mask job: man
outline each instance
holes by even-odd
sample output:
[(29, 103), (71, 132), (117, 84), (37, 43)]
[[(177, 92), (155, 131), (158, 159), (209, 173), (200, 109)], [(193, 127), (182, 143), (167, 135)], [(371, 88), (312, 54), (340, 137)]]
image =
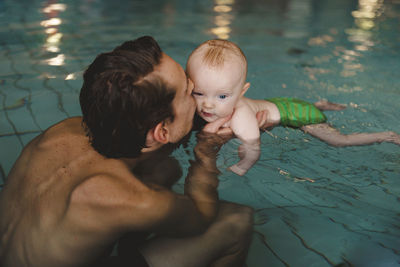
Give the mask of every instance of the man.
[[(185, 182), (185, 195), (177, 194), (167, 189), (149, 175), (143, 178), (131, 171), (139, 166), (146, 158), (150, 158), (168, 144), (180, 141), (191, 129), (195, 106), (191, 93), (194, 85), (186, 76), (181, 66), (161, 51), (157, 43), (149, 36), (125, 43), (110, 52), (99, 55), (86, 71), (80, 97), (83, 116), (67, 119), (51, 127), (31, 141), (24, 149), (11, 170), (0, 196), (0, 266), (38, 266), (42, 267), (89, 266), (244, 266), (252, 231), (252, 210), (244, 206), (218, 201), (217, 187), (218, 183), (215, 157), (224, 140), (216, 135), (200, 133), (194, 152), (196, 159), (192, 164)], [(129, 235), (131, 240), (123, 244), (135, 244), (123, 247), (120, 257), (109, 257), (110, 249), (121, 238)], [(216, 132), (226, 120), (220, 120), (208, 126), (208, 131)], [(149, 239), (140, 238), (140, 233), (152, 233)]]

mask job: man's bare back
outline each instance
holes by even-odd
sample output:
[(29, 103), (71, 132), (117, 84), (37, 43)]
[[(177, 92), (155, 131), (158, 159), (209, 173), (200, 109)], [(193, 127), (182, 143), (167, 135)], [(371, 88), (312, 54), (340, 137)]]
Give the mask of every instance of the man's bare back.
[[(102, 253), (107, 249), (111, 239), (115, 239), (121, 226), (116, 217), (124, 197), (120, 193), (128, 193), (131, 189), (137, 193), (129, 195), (130, 198), (138, 197), (142, 198), (150, 189), (143, 184), (131, 174), (128, 167), (122, 160), (108, 159), (93, 150), (90, 145), (81, 124), (81, 118), (73, 118), (64, 121), (52, 127), (29, 143), (11, 171), (8, 179), (12, 182), (7, 184), (10, 188), (1, 195), (7, 202), (1, 201), (1, 210), (7, 220), (1, 220), (1, 226), (2, 246), (8, 248), (2, 250), (1, 258), (5, 264), (10, 261), (16, 266), (34, 265), (39, 266), (71, 266), (76, 265)], [(118, 189), (118, 196), (114, 196), (114, 188)], [(96, 206), (102, 211), (96, 214)], [(138, 230), (144, 227), (138, 223)], [(30, 205), (25, 207), (20, 205)], [(52, 245), (51, 240), (55, 241)]]

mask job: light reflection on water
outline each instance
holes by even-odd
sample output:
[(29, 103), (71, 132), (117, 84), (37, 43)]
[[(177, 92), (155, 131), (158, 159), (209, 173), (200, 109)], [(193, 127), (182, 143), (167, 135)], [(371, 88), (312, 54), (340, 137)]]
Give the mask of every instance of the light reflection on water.
[(230, 25), (234, 19), (234, 15), (232, 13), (232, 5), (236, 2), (233, 0), (214, 0), (215, 4), (213, 9), (216, 14), (214, 20), (215, 25), (216, 27), (210, 29), (211, 33), (215, 35), (218, 39), (229, 39), (231, 30)]
[[(46, 40), (43, 46), (47, 51), (52, 53), (56, 53), (60, 52), (60, 48), (59, 48), (63, 35), (59, 30), (60, 27), (63, 22), (61, 18), (59, 17), (60, 13), (66, 11), (68, 5), (57, 3), (47, 2), (45, 6), (41, 11), (45, 14), (48, 19), (42, 21), (42, 22), (39, 24), (45, 28), (45, 32), (47, 36)], [(44, 62), (51, 66), (61, 66), (65, 64), (65, 54), (59, 54), (52, 58), (44, 60)]]
[(348, 29), (346, 33), (349, 35), (349, 40), (355, 43), (355, 49), (359, 51), (366, 51), (370, 49), (375, 43), (371, 40), (372, 35), (370, 32), (376, 25), (375, 20), (379, 18), (385, 11), (384, 2), (383, 0), (358, 0), (358, 9), (351, 12), (352, 16), (354, 17), (354, 21), (356, 28)]

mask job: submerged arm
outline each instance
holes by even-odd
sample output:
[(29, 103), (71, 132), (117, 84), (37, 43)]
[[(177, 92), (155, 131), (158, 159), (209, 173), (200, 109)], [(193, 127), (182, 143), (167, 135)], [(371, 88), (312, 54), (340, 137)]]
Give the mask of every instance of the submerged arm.
[[(217, 188), (219, 183), (218, 179), (219, 171), (216, 165), (216, 157), (221, 147), (231, 136), (224, 136), (216, 134), (224, 123), (231, 118), (223, 118), (207, 125), (202, 132), (197, 133), (197, 143), (194, 149), (195, 160), (191, 161), (191, 165), (189, 168), (188, 174), (185, 180), (184, 195), (175, 195), (173, 203), (170, 207), (170, 214), (166, 216), (170, 218), (167, 221), (171, 229), (175, 229), (175, 234), (188, 234), (199, 233), (205, 230), (208, 226), (215, 218), (218, 212), (219, 206), (219, 202)], [(172, 231), (165, 231), (169, 233)]]
[(259, 130), (258, 121), (254, 113), (246, 106), (236, 111), (231, 121), (231, 127), (235, 135), (240, 139), (242, 143), (238, 149), (240, 161), (234, 165), (229, 168), (232, 171), (239, 175), (243, 175), (258, 161), (260, 154), (260, 134)]

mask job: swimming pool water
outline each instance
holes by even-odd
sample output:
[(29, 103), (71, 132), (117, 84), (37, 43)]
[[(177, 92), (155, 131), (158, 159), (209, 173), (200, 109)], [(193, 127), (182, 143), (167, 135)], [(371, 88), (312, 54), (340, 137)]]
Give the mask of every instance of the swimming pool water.
[[(25, 144), (52, 124), (68, 117), (80, 115), (78, 96), (82, 80), (82, 72), (98, 53), (110, 50), (124, 41), (144, 35), (152, 35), (158, 40), (163, 50), (184, 66), (187, 57), (193, 48), (206, 39), (217, 38), (229, 39), (239, 44), (248, 58), (250, 88), (246, 95), (255, 98), (282, 96), (298, 97), (312, 102), (321, 99), (347, 104), (348, 109), (338, 112), (326, 112), (330, 123), (345, 133), (357, 132), (392, 131), (400, 132), (400, 1), (368, 0), (213, 0), (162, 0), (140, 1), (116, 0), (49, 1), (29, 0), (0, 0), (0, 183), (3, 183), (13, 163)], [(357, 266), (400, 266), (400, 146), (386, 143), (360, 147), (334, 148), (295, 129), (278, 127), (262, 135), (262, 153), (260, 161), (242, 178), (224, 169), (236, 160), (237, 141), (233, 140), (222, 148), (218, 162), (222, 172), (219, 190), (221, 198), (249, 205), (256, 209), (254, 237), (247, 262), (248, 267), (281, 266), (332, 266), (342, 263)], [(185, 149), (181, 148), (174, 152), (186, 170), (188, 157)], [(182, 190), (183, 182), (182, 178), (174, 188), (178, 192)]]

